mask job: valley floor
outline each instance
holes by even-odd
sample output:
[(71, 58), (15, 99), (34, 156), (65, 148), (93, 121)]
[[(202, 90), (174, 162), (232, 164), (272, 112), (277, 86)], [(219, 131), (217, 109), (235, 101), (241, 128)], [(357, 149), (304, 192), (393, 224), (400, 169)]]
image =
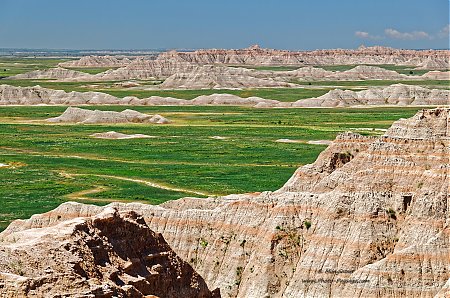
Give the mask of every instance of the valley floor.
[[(94, 109), (120, 111), (129, 108), (148, 114), (158, 113), (172, 120), (169, 125), (130, 124), (99, 124), (87, 125), (49, 124), (45, 119), (60, 115), (66, 107), (0, 107), (0, 164), (4, 164), (0, 169), (0, 206), (0, 230), (4, 229), (12, 219), (28, 217), (54, 208), (64, 201), (75, 200), (102, 205), (112, 201), (137, 201), (156, 204), (186, 196), (216, 196), (234, 193), (254, 192), (264, 190), (275, 190), (282, 186), (299, 166), (313, 162), (326, 145), (308, 143), (308, 141), (333, 140), (338, 133), (349, 130), (363, 134), (379, 135), (396, 120), (414, 115), (419, 108), (311, 109), (256, 109), (236, 107), (124, 107), (110, 106), (88, 107)], [(111, 131), (129, 134), (146, 134), (155, 138), (110, 140), (91, 138), (90, 134)]]

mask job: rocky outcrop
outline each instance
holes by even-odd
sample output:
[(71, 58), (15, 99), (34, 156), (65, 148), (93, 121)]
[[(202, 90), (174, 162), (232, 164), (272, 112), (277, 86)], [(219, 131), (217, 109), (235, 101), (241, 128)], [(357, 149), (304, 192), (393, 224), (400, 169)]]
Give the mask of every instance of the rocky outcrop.
[(29, 72), (23, 74), (19, 74), (14, 76), (8, 77), (8, 79), (16, 80), (21, 79), (59, 79), (57, 80), (64, 79), (70, 79), (89, 76), (89, 74), (82, 72), (63, 68), (57, 67), (59, 68), (53, 68), (42, 70), (37, 70)]
[(109, 132), (100, 133), (96, 133), (89, 135), (94, 138), (105, 139), (115, 139), (113, 140), (119, 139), (123, 139), (150, 138), (154, 138), (154, 136), (151, 136), (143, 134), (126, 134), (113, 131), (109, 131)]
[[(38, 70), (10, 77), (7, 79), (51, 79), (59, 81), (74, 81), (83, 82), (139, 79), (140, 80), (147, 80), (151, 79), (164, 81), (158, 87), (164, 89), (218, 89), (233, 88), (296, 87), (296, 84), (288, 83), (296, 80), (301, 81), (345, 81), (368, 80), (450, 80), (450, 72), (430, 71), (421, 76), (400, 74), (395, 71), (385, 69), (380, 67), (361, 65), (345, 71), (328, 71), (321, 68), (308, 66), (290, 71), (263, 71), (244, 68), (212, 65), (197, 65), (186, 62), (137, 59), (125, 67), (106, 71), (94, 75), (63, 68), (55, 68), (44, 70)], [(137, 87), (141, 84), (134, 82), (127, 81), (115, 83), (115, 86), (123, 88)]]
[(141, 99), (134, 97), (117, 98), (108, 94), (97, 92), (65, 92), (61, 90), (56, 90), (44, 88), (39, 86), (29, 87), (18, 87), (6, 85), (0, 85), (0, 105), (40, 105), (44, 104), (49, 105), (129, 105), (137, 106), (146, 105), (231, 105), (254, 106), (261, 104), (268, 106), (273, 106), (283, 104), (276, 100), (264, 99), (256, 97), (242, 98), (234, 95), (224, 94), (214, 94), (207, 96), (200, 96), (192, 100), (178, 99), (174, 98), (153, 96), (148, 98)]
[(400, 84), (396, 84), (386, 87), (370, 88), (370, 89), (359, 91), (344, 90), (338, 89), (332, 90), (320, 97), (296, 101), (291, 105), (294, 107), (344, 107), (348, 106), (391, 105), (409, 106), (430, 105), (446, 105), (450, 104), (450, 91), (441, 89), (430, 89), (418, 86)]
[(450, 80), (450, 76), (449, 72), (433, 71), (428, 72), (420, 76), (418, 75), (409, 75), (401, 74), (395, 71), (386, 69), (381, 67), (365, 65), (359, 65), (349, 70), (343, 71), (328, 71), (318, 67), (313, 67), (309, 66), (290, 71), (271, 71), (273, 72), (262, 71), (256, 72), (256, 76), (276, 78), (283, 80), (289, 80), (296, 79), (300, 80), (331, 81), (346, 81), (369, 80), (427, 80), (431, 79), (436, 80)]
[(291, 51), (267, 49), (263, 49), (257, 46), (245, 49), (233, 50), (210, 49), (208, 50), (200, 50), (192, 52), (178, 52), (172, 51), (161, 54), (158, 58), (159, 60), (172, 59), (199, 64), (218, 64), (241, 65), (359, 65), (363, 64), (378, 65), (386, 64), (405, 65), (429, 69), (448, 69), (450, 64), (450, 51), (446, 50), (404, 50), (375, 46), (377, 47), (361, 47), (355, 50), (338, 49), (326, 50), (302, 51), (297, 52)]
[(443, 72), (441, 71), (432, 71), (428, 72), (421, 76), (425, 79), (440, 80), (450, 80), (450, 72), (448, 71)]
[[(178, 72), (166, 79), (159, 87), (165, 89), (212, 89), (235, 88), (246, 88), (289, 87), (293, 87), (296, 85), (289, 83), (275, 80), (269, 77), (265, 78), (257, 78), (257, 72), (243, 68), (224, 67), (209, 65), (204, 66), (200, 66), (187, 73)], [(252, 75), (256, 72), (256, 76)]]
[(84, 109), (73, 107), (68, 107), (64, 113), (58, 117), (46, 119), (48, 122), (61, 123), (95, 124), (96, 123), (146, 123), (165, 124), (169, 123), (169, 120), (160, 115), (151, 115), (145, 114), (132, 110), (128, 109), (121, 112), (110, 111), (92, 110)]
[[(279, 191), (200, 199), (186, 198), (154, 206), (137, 203), (116, 203), (110, 204), (119, 210), (140, 212), (151, 229), (160, 232), (178, 255), (189, 262), (204, 278), (210, 288), (220, 287), (223, 297), (428, 297), (448, 295), (450, 242), (449, 210), (450, 160), (450, 108), (419, 111), (413, 118), (399, 120), (381, 137), (366, 137), (351, 133), (342, 134), (320, 155), (315, 163), (301, 167)], [(72, 203), (66, 203), (48, 213), (13, 222), (0, 236), (7, 239), (33, 228), (56, 227), (64, 220), (81, 216), (89, 216), (100, 213), (105, 207)]]
[(112, 208), (106, 208), (96, 216), (75, 218), (50, 227), (27, 230), (3, 236), (0, 240), (0, 296), (5, 298), (20, 297), (148, 297), (191, 297), (221, 297), (217, 289), (214, 293), (209, 291), (205, 281), (193, 269), (189, 264), (181, 260), (172, 250), (161, 235), (150, 230), (141, 216), (134, 212), (119, 212)]
[(115, 56), (108, 56), (110, 55), (102, 56), (91, 55), (82, 57), (78, 60), (69, 61), (65, 62), (59, 63), (59, 66), (63, 67), (82, 68), (111, 68), (122, 67), (127, 65), (131, 63), (132, 59), (127, 57)]
[(153, 96), (141, 99), (136, 97), (117, 98), (108, 94), (97, 92), (71, 92), (67, 93), (61, 90), (55, 90), (38, 87), (17, 87), (6, 85), (0, 85), (0, 105), (37, 105), (41, 104), (52, 105), (109, 105), (156, 106), (161, 105), (176, 106), (189, 105), (193, 106), (216, 105), (227, 105), (246, 106), (260, 108), (266, 108), (281, 107), (285, 108), (294, 107), (338, 107), (378, 105), (382, 106), (411, 105), (424, 105), (433, 106), (449, 104), (450, 90), (440, 89), (430, 89), (417, 86), (397, 84), (386, 87), (378, 87), (360, 91), (342, 90), (338, 89), (332, 90), (320, 97), (300, 100), (293, 102), (281, 102), (276, 100), (253, 97), (243, 98), (235, 95), (225, 94), (215, 94), (197, 97), (191, 100)]
[(29, 87), (18, 87), (7, 85), (0, 85), (0, 105), (40, 105), (44, 104), (49, 105), (68, 105), (89, 104), (93, 105), (110, 104), (120, 104), (120, 100), (113, 96), (104, 93), (96, 92), (66, 92), (62, 90), (56, 90), (44, 88), (39, 86)]
[(334, 73), (336, 74), (327, 77), (330, 79), (345, 80), (395, 80), (410, 79), (414, 79), (414, 77), (400, 74), (395, 71), (385, 69), (380, 67), (361, 65), (346, 71)]
[(170, 59), (166, 60), (152, 60), (144, 58), (137, 58), (130, 63), (123, 67), (116, 69), (107, 70), (107, 71), (93, 75), (89, 75), (65, 80), (66, 81), (100, 81), (123, 80), (140, 79), (138, 80), (161, 79), (165, 79), (177, 73), (187, 73), (199, 67), (200, 66), (187, 62), (179, 61)]
[[(323, 80), (344, 81), (367, 80), (450, 80), (449, 72), (431, 71), (421, 76), (401, 74), (395, 71), (374, 66), (360, 65), (345, 71), (328, 71), (318, 67), (305, 66), (291, 71), (275, 71), (257, 70), (238, 67), (230, 67), (215, 65), (202, 65), (176, 60), (152, 60), (138, 59), (127, 66), (93, 75), (88, 74), (68, 76), (68, 78), (61, 77), (60, 81), (94, 81), (127, 80), (137, 79), (144, 80), (165, 80), (160, 86), (164, 88), (180, 88), (191, 89), (214, 88), (247, 88), (270, 87), (295, 87), (290, 81), (294, 79), (301, 80)], [(17, 78), (23, 78), (37, 76), (34, 72), (22, 75)]]

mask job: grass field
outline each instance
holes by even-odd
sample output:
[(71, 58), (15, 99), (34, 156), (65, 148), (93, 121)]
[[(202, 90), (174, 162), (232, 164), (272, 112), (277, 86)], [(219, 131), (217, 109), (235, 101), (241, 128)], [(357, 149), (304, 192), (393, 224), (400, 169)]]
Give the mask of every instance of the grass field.
[(372, 80), (350, 81), (310, 81), (308, 82), (297, 80), (291, 82), (301, 85), (308, 86), (319, 86), (331, 88), (342, 87), (346, 89), (356, 88), (360, 87), (367, 88), (373, 86), (387, 86), (397, 84), (415, 85), (432, 88), (450, 89), (450, 81), (446, 80), (389, 80)]
[(254, 69), (264, 71), (288, 71), (295, 70), (299, 68), (299, 66), (248, 66), (236, 65), (233, 67), (242, 67), (250, 69)]
[(112, 69), (116, 69), (119, 67), (103, 67), (89, 68), (85, 67), (79, 68), (67, 67), (67, 69), (69, 69), (86, 73), (91, 74), (96, 74), (107, 71), (108, 70)]
[(47, 68), (57, 67), (57, 64), (61, 62), (67, 61), (69, 59), (35, 58), (10, 58), (0, 57), (0, 77), (5, 77), (23, 73), (36, 70), (49, 69)]
[[(28, 217), (33, 214), (47, 211), (68, 200), (75, 200), (98, 204), (105, 204), (115, 200), (140, 201), (156, 204), (184, 196), (195, 196), (220, 195), (278, 189), (288, 179), (299, 166), (313, 162), (325, 146), (307, 144), (308, 140), (332, 140), (340, 132), (347, 130), (357, 131), (361, 128), (387, 128), (395, 120), (413, 115), (417, 108), (351, 109), (253, 109), (233, 107), (130, 107), (149, 114), (160, 113), (173, 121), (168, 125), (51, 125), (42, 120), (59, 115), (65, 107), (0, 107), (0, 163), (11, 165), (0, 169), (0, 178), (2, 182), (0, 189), (0, 229), (5, 228), (11, 219)], [(89, 137), (91, 133), (111, 131), (126, 133), (142, 133), (157, 137), (152, 139), (104, 140)], [(305, 141), (302, 143), (279, 143), (274, 140), (285, 138)], [(103, 110), (122, 110), (128, 107), (108, 106), (94, 107)], [(359, 130), (363, 133), (379, 134), (379, 131)], [(222, 140), (209, 138), (213, 136), (221, 136), (227, 138)]]

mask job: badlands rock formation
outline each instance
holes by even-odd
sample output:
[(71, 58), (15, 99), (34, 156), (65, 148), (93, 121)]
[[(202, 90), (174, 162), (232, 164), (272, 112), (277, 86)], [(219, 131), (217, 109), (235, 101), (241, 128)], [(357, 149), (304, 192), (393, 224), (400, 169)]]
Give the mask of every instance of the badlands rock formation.
[(9, 77), (7, 78), (12, 80), (19, 79), (70, 79), (89, 76), (89, 74), (82, 72), (63, 68), (57, 67), (59, 68), (53, 68), (42, 70), (37, 70)]
[(386, 69), (381, 67), (365, 65), (359, 65), (349, 70), (343, 71), (328, 71), (321, 68), (308, 66), (290, 71), (259, 71), (254, 74), (254, 76), (261, 77), (267, 77), (276, 78), (284, 80), (294, 79), (305, 80), (322, 80), (345, 81), (370, 80), (427, 80), (431, 79), (438, 80), (450, 80), (450, 72), (432, 71), (420, 76), (416, 75), (409, 75), (401, 74), (395, 71)]
[(340, 90), (340, 89), (333, 90), (318, 98), (304, 99), (293, 102), (281, 102), (276, 100), (253, 97), (243, 98), (228, 94), (215, 94), (204, 96), (199, 96), (191, 100), (153, 96), (141, 99), (136, 97), (117, 98), (108, 94), (97, 92), (73, 92), (67, 93), (61, 90), (46, 89), (38, 86), (32, 87), (17, 87), (6, 85), (0, 85), (0, 105), (37, 105), (41, 104), (54, 105), (130, 105), (135, 106), (150, 105), (167, 105), (171, 106), (188, 105), (228, 105), (247, 106), (260, 108), (283, 107), (322, 107), (376, 105), (442, 105), (449, 104), (450, 90), (438, 89), (431, 89), (409, 85), (397, 84), (386, 87), (376, 87), (361, 91)]
[(119, 212), (112, 208), (107, 208), (101, 213), (92, 217), (81, 217), (65, 221), (54, 226), (23, 231), (0, 238), (0, 296), (6, 298), (11, 297), (151, 297), (192, 297), (220, 297), (219, 291), (210, 292), (204, 280), (192, 268), (188, 263), (180, 259), (172, 250), (161, 235), (149, 229), (142, 217), (133, 212)]
[[(200, 88), (219, 86), (220, 88), (249, 87), (277, 87), (281, 83), (261, 81), (254, 78), (280, 80), (280, 77), (289, 78), (348, 80), (371, 79), (427, 79), (433, 76), (407, 76), (396, 72), (362, 64), (377, 65), (389, 64), (410, 66), (420, 69), (450, 69), (450, 50), (430, 50), (426, 51), (408, 50), (403, 50), (381, 47), (360, 48), (356, 50), (323, 50), (296, 52), (279, 50), (261, 49), (257, 45), (246, 49), (236, 50), (220, 50), (214, 49), (191, 52), (180, 52), (172, 51), (160, 54), (157, 58), (147, 57), (128, 58), (112, 56), (87, 56), (75, 61), (60, 63), (61, 67), (104, 67), (117, 68), (93, 75), (87, 74), (83, 75), (67, 74), (59, 76), (32, 72), (18, 77), (22, 78), (45, 77), (55, 78), (65, 81), (91, 81), (147, 79), (164, 80), (172, 76), (166, 87), (190, 86)], [(223, 65), (295, 65), (299, 66), (312, 65), (343, 65), (362, 65), (352, 70), (341, 72), (334, 72), (309, 67), (291, 72), (258, 71), (246, 69), (227, 68)], [(436, 79), (449, 79), (448, 74), (435, 74)], [(195, 83), (196, 78), (202, 83)], [(239, 81), (245, 82), (239, 85)]]
[[(413, 118), (398, 120), (381, 138), (367, 137), (351, 133), (342, 134), (320, 155), (315, 163), (299, 168), (288, 182), (278, 191), (248, 194), (204, 199), (186, 198), (156, 206), (133, 203), (116, 203), (110, 204), (119, 210), (128, 211), (134, 210), (142, 215), (150, 228), (161, 233), (172, 248), (181, 258), (188, 261), (203, 277), (210, 288), (220, 287), (223, 297), (448, 297), (450, 280), (449, 256), (450, 252), (449, 198), (450, 172), (450, 108), (419, 111)], [(0, 236), (4, 260), (15, 260), (9, 247), (20, 246), (23, 240), (50, 227), (55, 227), (55, 233), (66, 225), (63, 221), (82, 216), (93, 216), (110, 207), (104, 207), (74, 203), (66, 203), (48, 213), (13, 222)], [(12, 244), (12, 239), (18, 239), (18, 244)], [(133, 233), (134, 237), (141, 239), (138, 233)], [(39, 259), (34, 266), (42, 266)]]
[(105, 56), (99, 56), (91, 55), (89, 56), (85, 56), (77, 60), (70, 61), (59, 63), (59, 66), (63, 67), (84, 68), (109, 68), (122, 67), (128, 65), (132, 60), (126, 57), (112, 56), (107, 55)]
[[(257, 70), (238, 67), (231, 67), (212, 65), (198, 65), (186, 62), (157, 60), (137, 59), (125, 67), (106, 71), (94, 75), (68, 69), (60, 68), (33, 71), (11, 77), (7, 79), (55, 79), (61, 81), (70, 81), (87, 82), (91, 81), (131, 80), (135, 79), (144, 80), (166, 80), (159, 86), (163, 88), (183, 88), (190, 89), (213, 88), (246, 88), (269, 87), (296, 87), (288, 81), (297, 80), (331, 80), (340, 81), (373, 80), (450, 80), (450, 72), (432, 71), (420, 76), (399, 74), (395, 71), (373, 66), (361, 65), (345, 71), (328, 71), (321, 68), (308, 66), (290, 71), (275, 71)], [(122, 87), (135, 87), (140, 85), (132, 82), (115, 83)]]
[(256, 97), (242, 98), (237, 96), (226, 94), (215, 94), (207, 96), (200, 96), (192, 100), (178, 99), (174, 98), (153, 96), (148, 98), (141, 99), (134, 97), (117, 98), (108, 94), (97, 92), (65, 92), (61, 90), (56, 90), (44, 88), (39, 86), (29, 87), (18, 87), (6, 85), (0, 85), (0, 105), (99, 105), (133, 105), (137, 106), (144, 105), (233, 105), (254, 106), (258, 104), (264, 103), (269, 106), (274, 106), (281, 103), (275, 100), (264, 99)]
[(160, 86), (162, 89), (212, 89), (235, 88), (247, 88), (276, 87), (293, 87), (296, 85), (289, 83), (275, 80), (271, 78), (259, 78), (252, 75), (258, 72), (242, 68), (225, 67), (209, 65), (200, 66), (189, 72), (188, 73), (178, 72), (166, 79)]
[(94, 138), (105, 139), (127, 139), (146, 138), (154, 138), (154, 136), (151, 136), (143, 134), (129, 134), (119, 133), (114, 131), (110, 131), (108, 132), (100, 133), (96, 133), (89, 135)]
[(450, 80), (450, 72), (448, 71), (443, 72), (441, 71), (431, 71), (421, 76), (425, 79), (440, 80)]
[(138, 79), (142, 80), (155, 79), (165, 79), (176, 73), (185, 73), (191, 71), (200, 66), (191, 63), (169, 59), (167, 60), (152, 60), (144, 58), (137, 58), (127, 65), (116, 69), (112, 69), (98, 74), (68, 79), (65, 81), (96, 81), (125, 80)]
[(361, 47), (355, 50), (336, 49), (332, 50), (301, 51), (297, 52), (280, 50), (264, 49), (254, 46), (246, 49), (234, 50), (222, 50), (218, 49), (200, 50), (193, 52), (180, 52), (172, 51), (161, 54), (157, 59), (174, 59), (199, 64), (219, 64), (242, 65), (353, 65), (368, 64), (375, 65), (390, 64), (414, 66), (419, 68), (432, 69), (448, 69), (450, 65), (450, 51), (446, 50), (404, 50), (375, 46), (377, 47)]
[(332, 90), (320, 97), (296, 101), (291, 105), (294, 107), (340, 107), (364, 105), (397, 105), (406, 106), (410, 105), (414, 106), (425, 105), (446, 105), (450, 104), (450, 90), (436, 89), (429, 89), (419, 86), (399, 84), (386, 87), (371, 88), (366, 90), (360, 91), (342, 90), (338, 89)]
[(169, 120), (160, 115), (149, 115), (128, 109), (121, 112), (94, 110), (90, 110), (73, 107), (68, 107), (64, 113), (58, 117), (46, 119), (48, 122), (63, 123), (78, 123), (83, 124), (106, 123), (148, 123), (165, 124), (169, 123)]
[(414, 77), (400, 74), (395, 71), (373, 66), (361, 65), (346, 71), (340, 72), (335, 73), (335, 74), (328, 77), (330, 79), (334, 78), (340, 80), (393, 80), (410, 79), (414, 79)]
[(40, 104), (55, 105), (68, 105), (89, 104), (93, 105), (110, 104), (120, 104), (120, 100), (113, 96), (104, 93), (96, 92), (66, 92), (62, 90), (56, 90), (44, 88), (39, 86), (29, 87), (18, 87), (7, 85), (0, 85), (0, 105), (36, 105)]

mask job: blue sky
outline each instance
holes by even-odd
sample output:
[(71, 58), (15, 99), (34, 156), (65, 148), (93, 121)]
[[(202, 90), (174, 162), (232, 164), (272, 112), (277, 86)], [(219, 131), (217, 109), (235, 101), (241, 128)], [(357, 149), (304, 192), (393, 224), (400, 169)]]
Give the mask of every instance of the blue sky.
[(188, 1), (158, 0), (0, 0), (0, 48), (101, 49), (205, 48), (242, 48), (257, 43), (264, 47), (284, 49), (354, 48), (360, 45), (381, 45), (404, 48), (449, 48), (449, 0), (312, 0), (308, 1), (296, 0), (194, 0)]

